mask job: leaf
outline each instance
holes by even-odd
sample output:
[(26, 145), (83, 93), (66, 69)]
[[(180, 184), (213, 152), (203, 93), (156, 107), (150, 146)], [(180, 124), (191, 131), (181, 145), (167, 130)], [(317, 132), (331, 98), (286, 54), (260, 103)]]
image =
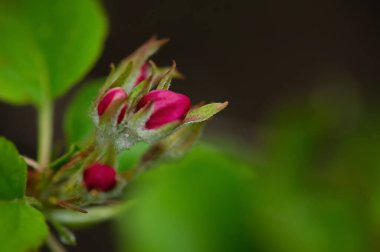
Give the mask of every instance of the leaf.
[(80, 149), (77, 145), (71, 145), (67, 153), (66, 153), (62, 156), (53, 161), (50, 165), (50, 169), (56, 171), (60, 168), (72, 158)]
[(117, 169), (119, 173), (123, 172), (135, 167), (138, 163), (139, 160), (147, 149), (149, 148), (149, 145), (145, 143), (141, 142), (139, 143), (138, 143), (130, 149), (120, 152), (117, 157)]
[(169, 90), (168, 89), (170, 88), (171, 82), (176, 72), (176, 63), (173, 59), (173, 63), (171, 68), (164, 74), (163, 74), (162, 78), (159, 83), (157, 87), (157, 89)]
[(39, 105), (42, 99), (55, 98), (64, 94), (69, 88), (83, 77), (94, 63), (101, 51), (106, 32), (106, 19), (98, 2), (94, 0), (41, 0), (37, 1), (31, 0), (2, 0), (0, 4), (0, 32), (1, 36), (0, 43), (0, 99), (16, 105), (30, 104)]
[(159, 50), (162, 46), (168, 42), (168, 39), (159, 39), (159, 40), (154, 37), (152, 37), (129, 56), (122, 61), (118, 66), (115, 71), (111, 73), (106, 82), (111, 83), (117, 79), (125, 70), (132, 61), (133, 63), (133, 67), (128, 79), (124, 84), (125, 90), (129, 93), (133, 88), (137, 77), (139, 73), (140, 69), (146, 61), (151, 56)]
[(64, 129), (66, 136), (68, 144), (77, 144), (83, 146), (89, 138), (94, 128), (90, 115), (94, 99), (97, 97), (98, 91), (102, 84), (103, 80), (95, 80), (88, 83), (84, 86), (76, 93), (68, 107), (64, 119)]
[(0, 220), (0, 247), (1, 251), (20, 252), (31, 251), (37, 249), (42, 244), (48, 233), (48, 229), (46, 225), (42, 214), (30, 206), (25, 203), (19, 202), (8, 202), (0, 201), (0, 207), (1, 211)]
[(228, 101), (223, 103), (211, 103), (194, 109), (190, 110), (186, 117), (184, 121), (184, 124), (195, 123), (204, 121), (210, 118), (217, 113), (224, 109), (228, 105)]
[(134, 208), (119, 217), (116, 222), (119, 240), (121, 244), (119, 251), (154, 251), (176, 252), (180, 251), (187, 252), (253, 251), (251, 242), (250, 215), (251, 178), (246, 174), (252, 174), (246, 164), (235, 157), (219, 149), (205, 145), (199, 145), (181, 161), (166, 164), (141, 176), (135, 183), (133, 194), (129, 194), (129, 198), (136, 198), (136, 204)]
[(48, 231), (43, 219), (43, 215), (39, 212), (27, 204), (24, 196), (26, 184), (26, 165), (24, 161), (18, 153), (14, 145), (3, 137), (0, 137), (0, 212), (0, 247), (1, 251), (23, 252), (38, 248), (46, 236)]
[(147, 155), (154, 156), (158, 155), (158, 158), (177, 158), (183, 155), (192, 148), (192, 147), (201, 135), (205, 123), (198, 123), (196, 124), (192, 124), (181, 128), (173, 133), (167, 137), (159, 141), (155, 144), (148, 150)]
[(4, 138), (0, 136), (0, 197), (0, 201), (5, 200), (23, 199), (26, 185), (26, 171), (27, 167), (24, 161), (20, 156), (15, 146), (10, 142)]

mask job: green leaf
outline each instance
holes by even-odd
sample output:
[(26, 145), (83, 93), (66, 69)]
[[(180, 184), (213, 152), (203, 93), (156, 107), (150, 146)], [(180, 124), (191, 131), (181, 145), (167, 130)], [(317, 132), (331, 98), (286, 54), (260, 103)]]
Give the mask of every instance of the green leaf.
[(112, 83), (121, 76), (125, 69), (129, 67), (131, 62), (133, 62), (131, 72), (127, 81), (123, 83), (125, 90), (129, 93), (133, 89), (136, 79), (139, 73), (140, 69), (146, 61), (151, 56), (159, 50), (162, 46), (168, 42), (168, 39), (159, 39), (159, 40), (154, 37), (152, 37), (129, 56), (122, 61), (117, 67), (114, 72), (110, 74), (106, 81), (106, 87)]
[(31, 251), (38, 248), (46, 237), (48, 233), (48, 229), (46, 225), (42, 214), (30, 206), (25, 203), (19, 202), (6, 202), (0, 201), (0, 207), (1, 211), (0, 220), (0, 245), (1, 251), (20, 252)]
[(42, 99), (55, 98), (65, 93), (69, 88), (83, 77), (94, 63), (101, 51), (106, 32), (106, 19), (98, 2), (94, 0), (41, 0), (37, 1), (31, 0), (2, 0), (0, 4), (0, 90), (0, 99), (17, 105), (28, 104), (40, 105)]
[(0, 137), (0, 212), (0, 245), (1, 251), (5, 251), (20, 252), (38, 248), (46, 236), (48, 231), (43, 219), (43, 215), (39, 212), (27, 204), (24, 198), (26, 183), (26, 165), (24, 161), (18, 153), (14, 145), (3, 137)]
[(223, 103), (211, 103), (194, 109), (190, 110), (186, 117), (184, 121), (184, 124), (188, 124), (193, 123), (202, 122), (209, 119), (210, 118), (214, 115), (222, 110), (227, 107), (228, 103), (229, 102), (225, 102)]
[(90, 117), (91, 108), (101, 86), (103, 82), (102, 80), (96, 80), (90, 82), (80, 89), (73, 98), (70, 104), (67, 109), (64, 120), (64, 129), (67, 139), (67, 144), (77, 144), (83, 146), (89, 138), (94, 128), (93, 122)]
[(71, 145), (67, 153), (66, 153), (62, 156), (53, 161), (50, 165), (50, 169), (56, 171), (71, 159), (74, 155), (75, 154), (80, 150), (79, 146), (75, 145)]
[(153, 252), (157, 251), (174, 252), (182, 251), (186, 252), (254, 251), (251, 246), (250, 213), (250, 194), (251, 173), (246, 164), (228, 153), (209, 146), (199, 145), (181, 161), (165, 164), (141, 177), (135, 182), (133, 194), (128, 196), (136, 199), (136, 206), (119, 218), (116, 222), (119, 240), (122, 244), (119, 251), (127, 251)]
[(10, 142), (4, 138), (0, 136), (0, 196), (0, 200), (6, 200), (23, 199), (26, 185), (26, 171), (27, 167), (24, 161), (20, 156), (15, 146)]
[(139, 160), (147, 149), (149, 148), (149, 145), (145, 143), (141, 142), (133, 146), (131, 149), (125, 150), (119, 153), (117, 157), (117, 169), (119, 173), (123, 172), (135, 167), (138, 163)]

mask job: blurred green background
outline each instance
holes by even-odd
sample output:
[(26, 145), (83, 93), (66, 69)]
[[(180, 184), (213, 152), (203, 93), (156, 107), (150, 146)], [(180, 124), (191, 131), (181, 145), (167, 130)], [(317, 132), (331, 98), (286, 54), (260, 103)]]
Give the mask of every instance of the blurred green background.
[(164, 164), (158, 169), (147, 174), (130, 191), (128, 196), (137, 199), (136, 206), (116, 223), (122, 251), (317, 251), (379, 251), (380, 177), (380, 159), (377, 153), (380, 146), (380, 122), (376, 117), (379, 112), (370, 108), (356, 95), (355, 90), (344, 86), (329, 86), (318, 90), (305, 97), (295, 97), (277, 108), (259, 128), (259, 140), (252, 146), (235, 143), (221, 137), (208, 144), (200, 143), (181, 161)]
[[(183, 158), (162, 163), (158, 168), (145, 174), (128, 188), (125, 199), (135, 201), (134, 207), (116, 219), (78, 232), (78, 247), (68, 247), (69, 251), (191, 252), (250, 251), (278, 252), (363, 251), (380, 251), (380, 121), (378, 60), (379, 56), (379, 25), (378, 2), (369, 0), (251, 1), (238, 0), (204, 1), (169, 0), (161, 1), (132, 1), (110, 0), (102, 1), (110, 20), (110, 30), (103, 55), (85, 80), (106, 76), (110, 62), (117, 62), (153, 34), (171, 38), (172, 42), (154, 58), (158, 63), (167, 65), (173, 57), (187, 78), (172, 85), (175, 91), (189, 94), (194, 103), (203, 100), (230, 100), (230, 107), (210, 122), (202, 140)], [(35, 156), (36, 131), (34, 110), (29, 107), (14, 107), (0, 103), (0, 133), (14, 141), (22, 153)], [(58, 152), (65, 144), (62, 115), (81, 85), (57, 102), (55, 137)], [(144, 146), (123, 155), (120, 166), (129, 167), (135, 162)]]

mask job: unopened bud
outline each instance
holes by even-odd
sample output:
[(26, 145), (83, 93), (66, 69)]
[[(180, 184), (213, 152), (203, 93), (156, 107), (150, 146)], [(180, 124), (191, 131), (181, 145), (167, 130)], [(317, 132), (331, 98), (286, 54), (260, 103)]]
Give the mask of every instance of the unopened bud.
[[(126, 100), (127, 96), (127, 94), (123, 88), (119, 87), (115, 87), (107, 91), (102, 98), (99, 103), (97, 107), (98, 116), (101, 117), (105, 114), (107, 113), (107, 111), (118, 109), (121, 104)], [(120, 111), (120, 113), (118, 116), (117, 121), (118, 125), (123, 119), (124, 118), (127, 107), (125, 104)]]
[(83, 176), (83, 180), (85, 185), (88, 190), (92, 190), (93, 189), (105, 192), (110, 190), (114, 188), (116, 184), (116, 173), (114, 169), (110, 166), (103, 164), (97, 163), (93, 163), (85, 169)]
[(139, 74), (136, 80), (135, 85), (135, 86), (139, 84), (143, 81), (147, 79), (149, 74), (149, 67), (147, 63), (146, 63), (140, 68), (139, 73)]
[(154, 90), (145, 95), (139, 102), (137, 106), (137, 111), (151, 102), (153, 105), (153, 112), (152, 114), (146, 123), (145, 127), (148, 129), (155, 129), (160, 127), (165, 124), (176, 121), (184, 119), (190, 107), (190, 100), (187, 96), (167, 90)]

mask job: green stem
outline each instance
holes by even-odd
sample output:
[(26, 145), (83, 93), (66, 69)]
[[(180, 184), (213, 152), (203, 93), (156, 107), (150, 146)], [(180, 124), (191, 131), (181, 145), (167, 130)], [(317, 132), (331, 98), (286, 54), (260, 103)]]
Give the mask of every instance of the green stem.
[(42, 167), (47, 167), (50, 162), (52, 145), (53, 127), (53, 104), (50, 99), (46, 99), (44, 103), (39, 107), (38, 112), (38, 161)]
[(49, 248), (51, 252), (66, 252), (65, 248), (61, 245), (55, 237), (50, 233), (46, 241), (46, 244), (48, 248)]

